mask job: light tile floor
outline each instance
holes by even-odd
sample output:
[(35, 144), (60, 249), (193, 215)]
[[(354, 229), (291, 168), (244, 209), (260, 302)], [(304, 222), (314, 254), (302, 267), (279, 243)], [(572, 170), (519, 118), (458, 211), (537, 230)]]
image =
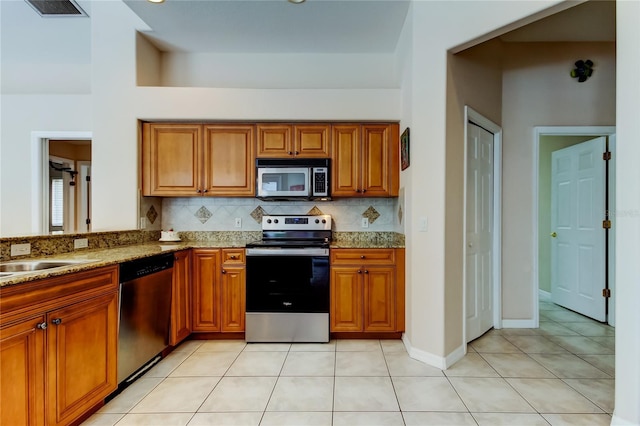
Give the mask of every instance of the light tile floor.
[(339, 340), (324, 344), (246, 344), (242, 341), (187, 341), (146, 374), (86, 421), (83, 425), (335, 425), (609, 425), (614, 405), (614, 329), (547, 302), (540, 302), (540, 329), (514, 329), (492, 330), (469, 345), (468, 355), (448, 370), (442, 371), (410, 358), (400, 340)]

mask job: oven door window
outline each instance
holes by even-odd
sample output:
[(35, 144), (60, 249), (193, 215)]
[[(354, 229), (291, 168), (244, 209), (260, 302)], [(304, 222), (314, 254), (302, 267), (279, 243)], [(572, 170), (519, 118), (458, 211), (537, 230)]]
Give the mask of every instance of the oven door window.
[(247, 312), (329, 312), (329, 257), (290, 256), (247, 256), (247, 271), (246, 308)]

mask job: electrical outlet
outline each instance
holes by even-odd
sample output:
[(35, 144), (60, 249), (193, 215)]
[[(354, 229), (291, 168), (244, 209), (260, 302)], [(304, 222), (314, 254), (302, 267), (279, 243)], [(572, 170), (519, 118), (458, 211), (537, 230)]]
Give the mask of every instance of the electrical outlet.
[(140, 221), (139, 226), (140, 229), (146, 229), (147, 225), (147, 218), (145, 217), (140, 217)]
[(237, 228), (241, 228), (242, 226), (242, 219), (240, 218), (235, 218), (235, 227)]
[(88, 239), (86, 238), (82, 238), (78, 239), (74, 239), (74, 249), (88, 248)]
[(12, 256), (29, 255), (31, 252), (31, 244), (29, 243), (25, 243), (23, 244), (12, 244), (10, 247), (10, 255)]
[(363, 216), (361, 224), (362, 228), (368, 228), (369, 226), (369, 219)]

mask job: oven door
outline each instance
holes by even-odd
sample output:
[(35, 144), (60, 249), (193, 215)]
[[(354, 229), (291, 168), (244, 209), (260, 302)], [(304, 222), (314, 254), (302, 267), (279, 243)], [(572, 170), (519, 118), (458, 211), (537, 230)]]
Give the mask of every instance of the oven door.
[(266, 249), (247, 249), (246, 312), (286, 312), (309, 313), (328, 313), (330, 304), (329, 275), (329, 262), (328, 249), (313, 249), (309, 248), (293, 249), (266, 248)]

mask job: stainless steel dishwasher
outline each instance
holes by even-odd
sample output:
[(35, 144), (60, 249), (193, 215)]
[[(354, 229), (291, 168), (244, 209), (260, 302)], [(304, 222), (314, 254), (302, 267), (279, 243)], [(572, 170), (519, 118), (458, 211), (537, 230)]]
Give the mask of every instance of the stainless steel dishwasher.
[(170, 322), (171, 288), (174, 257), (173, 253), (168, 253), (122, 263), (120, 267), (120, 309), (118, 343), (118, 384), (131, 382), (154, 364), (161, 359), (161, 353), (168, 345)]

